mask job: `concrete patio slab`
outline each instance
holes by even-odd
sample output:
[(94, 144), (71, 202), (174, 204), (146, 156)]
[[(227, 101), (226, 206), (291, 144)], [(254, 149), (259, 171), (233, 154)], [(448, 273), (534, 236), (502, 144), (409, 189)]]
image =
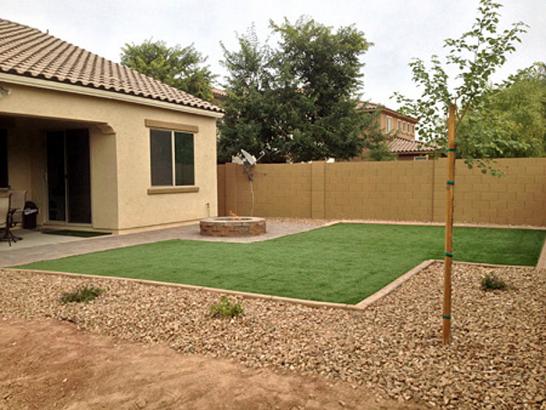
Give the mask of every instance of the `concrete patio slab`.
[[(0, 267), (16, 266), (44, 260), (48, 260), (125, 247), (168, 240), (197, 240), (217, 242), (249, 243), (268, 240), (311, 230), (332, 224), (331, 222), (316, 220), (267, 219), (267, 233), (256, 237), (219, 238), (200, 236), (198, 223), (179, 227), (153, 230), (143, 232), (121, 235), (102, 236), (90, 238), (65, 237), (53, 235), (44, 235), (38, 232), (32, 232), (32, 234), (42, 235), (47, 238), (35, 238), (33, 242), (34, 246), (24, 246), (25, 240), (16, 243), (10, 248), (2, 246), (2, 252), (0, 252)], [(47, 243), (46, 239), (53, 241)], [(70, 238), (65, 240), (61, 238)]]
[(57, 244), (71, 242), (81, 240), (86, 238), (72, 236), (54, 235), (45, 234), (39, 231), (21, 229), (17, 229), (12, 231), (14, 235), (23, 238), (15, 243), (11, 242), (11, 246), (5, 241), (0, 242), (0, 255), (6, 252), (10, 252), (21, 249), (31, 248), (39, 246)]

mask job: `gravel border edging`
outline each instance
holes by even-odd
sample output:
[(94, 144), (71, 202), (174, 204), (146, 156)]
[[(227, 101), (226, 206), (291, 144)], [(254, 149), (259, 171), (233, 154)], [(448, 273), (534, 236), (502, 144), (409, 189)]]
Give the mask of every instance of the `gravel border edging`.
[[(401, 286), (415, 275), (436, 263), (443, 263), (443, 260), (437, 259), (430, 259), (422, 262), (400, 276), (376, 292), (355, 304), (350, 304), (318, 301), (247, 292), (193, 285), (123, 277), (100, 275), (87, 274), (30, 269), (2, 268), (5, 271), (46, 274), (56, 276), (62, 276), (82, 278), (106, 279), (139, 283), (147, 285), (180, 288), (188, 290), (195, 290), (219, 294), (224, 294), (242, 297), (242, 298), (268, 300), (294, 304), (317, 308), (330, 308), (341, 309), (351, 311), (362, 311), (371, 305), (388, 295)], [(522, 265), (510, 265), (457, 261), (456, 264), (500, 268), (504, 267), (511, 268), (516, 268), (529, 267)], [(546, 240), (541, 257), (546, 260)], [(541, 258), (536, 268), (538, 271)]]
[(196, 290), (221, 294), (226, 294), (245, 298), (277, 301), (317, 308), (333, 308), (354, 311), (361, 311), (389, 294), (415, 275), (438, 261), (431, 259), (422, 262), (376, 292), (356, 304), (349, 304), (317, 301), (255, 293), (192, 285), (131, 278), (122, 277), (75, 273), (29, 269), (4, 268), (3, 271), (35, 273), (82, 278), (108, 279), (120, 281), (127, 281), (156, 286), (161, 286), (181, 288), (189, 290)]
[(536, 265), (536, 269), (537, 271), (542, 270), (546, 270), (546, 238), (545, 238), (541, 252), (539, 256), (539, 258)]
[(397, 278), (393, 281), (373, 294), (359, 302), (355, 306), (362, 310), (386, 296), (398, 288), (404, 283), (416, 274), (427, 268), (438, 261), (433, 259), (429, 259), (422, 262)]
[(334, 308), (355, 311), (363, 311), (357, 305), (329, 302), (325, 302), (262, 294), (256, 293), (238, 291), (209, 287), (158, 281), (132, 278), (101, 275), (86, 274), (30, 269), (0, 268), (4, 271), (11, 272), (34, 273), (45, 274), (55, 276), (64, 276), (73, 278), (94, 279), (104, 279), (137, 283), (155, 286), (180, 288), (188, 290), (195, 290), (213, 293), (237, 296), (244, 298), (253, 299), (269, 300), (301, 305), (318, 308)]

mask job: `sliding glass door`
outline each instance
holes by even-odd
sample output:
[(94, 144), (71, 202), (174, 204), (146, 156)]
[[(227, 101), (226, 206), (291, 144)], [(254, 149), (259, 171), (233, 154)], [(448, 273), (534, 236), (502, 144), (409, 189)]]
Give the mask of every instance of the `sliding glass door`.
[(76, 129), (74, 130), (48, 132), (47, 137), (48, 212), (50, 221), (62, 221), (72, 223), (82, 223), (87, 224), (91, 223), (90, 167), (89, 136), (87, 129)]

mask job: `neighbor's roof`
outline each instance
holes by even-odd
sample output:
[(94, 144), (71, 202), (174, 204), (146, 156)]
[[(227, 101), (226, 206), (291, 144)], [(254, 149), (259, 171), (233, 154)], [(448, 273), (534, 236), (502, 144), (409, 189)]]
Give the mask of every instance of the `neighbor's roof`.
[(432, 148), (424, 145), (418, 141), (406, 139), (401, 137), (396, 136), (388, 141), (388, 146), (390, 151), (394, 153), (402, 154), (419, 153), (425, 153), (432, 152), (435, 150)]
[(408, 115), (400, 113), (400, 112), (389, 108), (381, 104), (374, 103), (370, 102), (360, 101), (357, 106), (357, 107), (369, 112), (380, 110), (390, 115), (412, 123), (417, 123), (418, 119)]
[(226, 91), (223, 89), (213, 87), (211, 90), (213, 95), (217, 98), (227, 97), (227, 91)]
[(212, 111), (222, 112), (221, 108), (138, 72), (125, 66), (111, 61), (36, 29), (0, 18), (0, 72), (65, 83), (131, 95)]

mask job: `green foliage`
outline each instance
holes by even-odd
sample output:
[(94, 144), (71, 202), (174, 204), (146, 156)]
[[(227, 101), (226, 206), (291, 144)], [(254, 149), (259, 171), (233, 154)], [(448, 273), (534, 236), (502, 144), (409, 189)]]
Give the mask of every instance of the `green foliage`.
[(301, 18), (293, 24), (285, 19), (282, 24), (270, 23), (273, 35), (278, 36), (279, 42), (275, 49), (259, 42), (253, 29), (238, 38), (239, 48), (235, 51), (229, 51), (224, 47), (224, 64), (228, 71), (227, 84), (228, 96), (224, 104), (226, 112), (220, 131), (219, 155), (220, 161), (225, 161), (243, 148), (255, 154), (265, 152), (264, 162), (274, 162), (320, 160), (329, 157), (348, 159), (359, 154), (364, 144), (360, 133), (374, 121), (371, 115), (357, 109), (358, 90), (361, 85), (361, 58), (371, 44), (366, 41), (364, 34), (351, 26), (334, 29), (310, 19)]
[(470, 111), (460, 124), (458, 134), (459, 144), (465, 152), (471, 153), (473, 157), (484, 158), (541, 156), (546, 152), (546, 74), (543, 64), (538, 63), (526, 69), (521, 71), (503, 84), (489, 89), (485, 94), (480, 106)]
[(147, 40), (140, 44), (125, 44), (122, 50), (121, 63), (127, 66), (176, 88), (208, 101), (212, 101), (211, 83), (214, 77), (208, 66), (204, 65), (206, 59), (191, 45), (186, 47), (176, 46), (170, 47), (163, 41)]
[(74, 303), (86, 303), (95, 299), (101, 294), (103, 293), (103, 290), (99, 288), (91, 286), (83, 286), (71, 292), (66, 292), (61, 295), (60, 300), (61, 304)]
[[(445, 39), (444, 44), (447, 54), (444, 61), (434, 54), (429, 69), (421, 59), (416, 59), (409, 63), (414, 81), (423, 93), (415, 101), (395, 92), (395, 98), (402, 106), (402, 111), (420, 119), (416, 129), (421, 141), (444, 152), (447, 145), (446, 119), (448, 107), (451, 103), (458, 105), (458, 126), (468, 112), (476, 112), (485, 107), (490, 89), (489, 82), (495, 71), (505, 63), (507, 56), (515, 50), (515, 44), (521, 41), (520, 35), (526, 31), (526, 26), (521, 22), (514, 24), (508, 29), (500, 30), (498, 26), (500, 4), (490, 0), (480, 0), (477, 17), (471, 29), (456, 39)], [(522, 149), (521, 142), (503, 135), (495, 135), (489, 130), (468, 138), (458, 151), (459, 156), (465, 159), (467, 165), (472, 166), (475, 161), (483, 171), (492, 170), (489, 162), (484, 160), (493, 152), (517, 151)], [(457, 72), (453, 79), (447, 72)]]
[(396, 134), (385, 136), (384, 132), (380, 129), (380, 124), (379, 119), (380, 113), (379, 108), (375, 113), (369, 113), (371, 120), (362, 131), (361, 137), (363, 141), (363, 151), (362, 158), (369, 160), (376, 161), (395, 160), (395, 155), (389, 150), (388, 143), (388, 138), (393, 138)]
[(211, 305), (210, 310), (211, 316), (215, 318), (231, 318), (239, 316), (244, 314), (244, 310), (241, 304), (230, 301), (228, 297), (222, 296), (219, 302)]
[(482, 279), (481, 284), (482, 290), (486, 291), (493, 290), (505, 290), (507, 287), (506, 283), (500, 278), (493, 274), (486, 274)]

